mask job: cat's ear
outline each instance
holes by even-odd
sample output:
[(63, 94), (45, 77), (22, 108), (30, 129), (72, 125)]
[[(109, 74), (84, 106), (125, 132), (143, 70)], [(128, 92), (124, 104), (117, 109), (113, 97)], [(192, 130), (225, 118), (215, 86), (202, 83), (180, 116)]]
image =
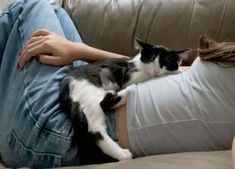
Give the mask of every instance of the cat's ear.
[(199, 38), (199, 48), (202, 49), (208, 49), (212, 47), (215, 47), (217, 43), (217, 42), (208, 36), (209, 35), (203, 34), (205, 35), (201, 35)]
[(143, 49), (152, 49), (153, 47), (153, 45), (146, 43), (141, 40), (137, 38), (135, 38), (135, 48), (140, 50)]
[(178, 51), (173, 51), (173, 53), (178, 55), (182, 60), (186, 60), (192, 52), (192, 50), (193, 49), (189, 48), (187, 49), (186, 49)]

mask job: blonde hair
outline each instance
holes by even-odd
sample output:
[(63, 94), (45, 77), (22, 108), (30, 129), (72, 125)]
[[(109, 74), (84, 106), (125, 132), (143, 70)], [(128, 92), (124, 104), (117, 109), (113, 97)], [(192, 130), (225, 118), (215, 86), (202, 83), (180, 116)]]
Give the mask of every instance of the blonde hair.
[(207, 61), (218, 62), (232, 64), (234, 67), (235, 63), (235, 42), (226, 42), (218, 43), (214, 40), (210, 38), (206, 35), (202, 35), (199, 39), (199, 45), (198, 54), (201, 59)]

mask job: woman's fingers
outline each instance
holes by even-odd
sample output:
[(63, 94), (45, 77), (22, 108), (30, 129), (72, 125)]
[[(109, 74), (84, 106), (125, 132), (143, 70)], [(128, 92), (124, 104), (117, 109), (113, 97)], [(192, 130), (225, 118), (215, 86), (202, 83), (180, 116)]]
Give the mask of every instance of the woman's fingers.
[[(20, 64), (18, 65), (24, 66), (25, 63), (31, 59), (34, 55), (30, 55), (30, 51), (38, 46), (42, 45), (45, 40), (46, 39), (40, 39), (32, 43), (27, 45), (24, 49), (23, 48), (19, 57), (18, 63)], [(40, 54), (39, 52), (38, 54)]]
[(40, 36), (38, 37), (32, 37), (28, 40), (26, 42), (21, 50), (22, 53), (26, 47), (31, 44), (35, 42), (40, 41), (43, 39), (45, 40), (47, 38)]
[(38, 45), (43, 43), (46, 39), (45, 38), (37, 37), (37, 39), (33, 39), (27, 42), (26, 43), (22, 49), (21, 50), (20, 56), (23, 56), (25, 52), (33, 47), (37, 46)]
[(56, 56), (43, 55), (39, 55), (37, 58), (39, 62), (44, 63), (42, 64), (55, 65), (59, 66), (61, 65), (65, 65), (69, 63), (66, 63), (66, 61), (64, 57)]
[(68, 64), (73, 62), (73, 59), (71, 55), (72, 43), (63, 37), (54, 33), (48, 31), (43, 29), (41, 29), (34, 32), (29, 39), (25, 44), (21, 51), (18, 64), (19, 68), (22, 69), (25, 65), (32, 57), (36, 57), (41, 54), (39, 61), (46, 64), (55, 65), (63, 65)]
[(39, 50), (43, 49), (42, 46), (43, 42), (47, 40), (47, 35), (51, 34), (50, 33), (49, 31), (42, 29), (38, 29), (40, 30), (35, 31), (31, 36), (26, 42), (21, 50), (19, 58), (18, 64), (21, 70), (27, 61), (28, 62), (32, 57), (44, 52)]
[(33, 57), (38, 55), (42, 53), (47, 53), (47, 49), (45, 47), (43, 43), (39, 44), (33, 47), (28, 49), (27, 47), (27, 50), (23, 53), (21, 54), (20, 59), (18, 63), (20, 69), (22, 69), (27, 62)]
[(31, 37), (43, 36), (47, 36), (48, 35), (52, 33), (47, 30), (43, 29), (38, 29), (38, 30), (32, 33)]
[(41, 39), (46, 39), (48, 38), (44, 37), (48, 35), (52, 33), (44, 29), (40, 29), (32, 33), (31, 37), (28, 39), (21, 50), (22, 51), (23, 51), (25, 47), (32, 43)]

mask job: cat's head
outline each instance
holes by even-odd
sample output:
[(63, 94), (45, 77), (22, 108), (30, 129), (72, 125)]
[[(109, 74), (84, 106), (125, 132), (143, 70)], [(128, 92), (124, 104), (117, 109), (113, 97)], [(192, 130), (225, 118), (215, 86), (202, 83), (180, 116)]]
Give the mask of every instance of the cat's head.
[(148, 43), (142, 42), (141, 40), (137, 39), (136, 40), (138, 48), (139, 46), (140, 51), (140, 55), (141, 67), (147, 71), (152, 77), (156, 76), (170, 72), (174, 72), (178, 71), (183, 59), (187, 58), (191, 51), (191, 49), (187, 49), (179, 51), (174, 51), (169, 49), (169, 48), (162, 46), (155, 46)]

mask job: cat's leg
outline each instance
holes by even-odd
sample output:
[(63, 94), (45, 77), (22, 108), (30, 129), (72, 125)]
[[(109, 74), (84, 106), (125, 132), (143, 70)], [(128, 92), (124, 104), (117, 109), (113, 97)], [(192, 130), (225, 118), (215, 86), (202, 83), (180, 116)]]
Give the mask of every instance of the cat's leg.
[(96, 143), (98, 146), (103, 152), (111, 157), (120, 161), (123, 160), (127, 160), (132, 158), (132, 154), (131, 153), (128, 149), (124, 149), (120, 147), (117, 143), (112, 140), (105, 130), (101, 130), (97, 132), (95, 132), (95, 134), (96, 140), (95, 138)]
[(124, 89), (119, 92), (117, 93), (108, 92), (105, 96), (104, 98), (100, 103), (100, 105), (104, 112), (107, 113), (108, 111), (109, 110), (113, 109), (125, 104), (126, 102), (127, 89)]
[(117, 97), (121, 98), (120, 101), (113, 107), (115, 108), (119, 107), (125, 104), (126, 104), (127, 90), (128, 89), (124, 89), (120, 91), (119, 91), (117, 95)]
[(104, 98), (100, 103), (100, 106), (104, 112), (104, 113), (108, 113), (110, 109), (111, 110), (119, 101), (120, 103), (121, 97), (118, 97), (117, 93), (113, 92), (115, 93), (111, 92), (110, 92), (106, 93), (106, 94)]
[(131, 159), (132, 157), (132, 155), (129, 150), (125, 149), (122, 149), (107, 133), (106, 127), (107, 129), (106, 121), (106, 117), (103, 111), (100, 107), (95, 104), (92, 105), (83, 110), (86, 116), (88, 123), (88, 128), (89, 134), (92, 140), (102, 151), (103, 152), (113, 158), (118, 160), (122, 160)]

